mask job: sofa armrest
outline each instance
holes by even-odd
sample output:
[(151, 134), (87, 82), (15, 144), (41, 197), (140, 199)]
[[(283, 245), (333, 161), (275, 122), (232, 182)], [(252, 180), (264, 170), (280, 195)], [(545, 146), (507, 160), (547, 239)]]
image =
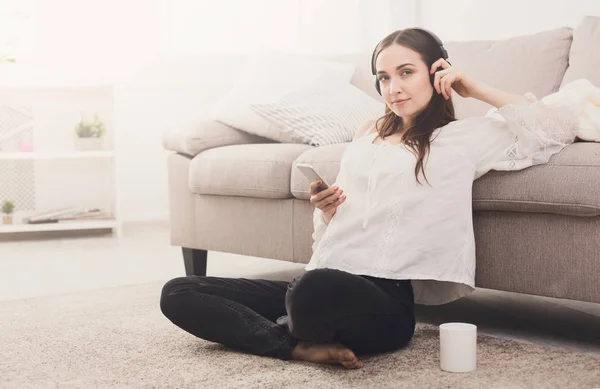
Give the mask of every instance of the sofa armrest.
[(272, 140), (244, 132), (217, 121), (210, 118), (202, 118), (189, 125), (184, 126), (176, 130), (165, 131), (163, 135), (163, 147), (167, 150), (189, 155), (193, 157), (205, 150), (218, 147), (240, 144), (265, 143), (278, 143)]

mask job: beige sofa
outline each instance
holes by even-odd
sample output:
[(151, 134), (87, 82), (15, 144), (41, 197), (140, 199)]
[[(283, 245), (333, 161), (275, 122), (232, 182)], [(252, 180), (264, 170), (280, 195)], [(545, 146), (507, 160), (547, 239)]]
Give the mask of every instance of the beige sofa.
[[(348, 143), (317, 147), (301, 144), (283, 144), (245, 133), (206, 118), (195, 128), (165, 133), (164, 147), (172, 152), (168, 159), (171, 235), (171, 244), (182, 247), (187, 274), (206, 274), (207, 250), (220, 251), (301, 263), (307, 263), (311, 257), (313, 207), (308, 200), (308, 182), (294, 166), (300, 162), (313, 164), (330, 183), (335, 181), (341, 157)], [(473, 183), (474, 222), (477, 252), (476, 286), (485, 288), (600, 303), (600, 143), (576, 142), (552, 158), (549, 163), (514, 172), (490, 172)], [(452, 64), (475, 77), (505, 90), (516, 93), (532, 92), (540, 98), (558, 90), (562, 83), (585, 77), (600, 87), (600, 17), (587, 17), (574, 29), (565, 27), (501, 41), (446, 42)], [(369, 67), (370, 53), (335, 59), (354, 62), (357, 67), (352, 83), (376, 98)], [(473, 99), (465, 100), (454, 94), (458, 119), (483, 114), (491, 107)]]

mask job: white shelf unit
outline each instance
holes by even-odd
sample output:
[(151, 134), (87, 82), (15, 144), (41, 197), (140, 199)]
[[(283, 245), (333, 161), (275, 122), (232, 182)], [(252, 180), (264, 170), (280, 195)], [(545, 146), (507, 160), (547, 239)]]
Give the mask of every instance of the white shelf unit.
[(45, 152), (41, 153), (29, 152), (22, 152), (4, 153), (0, 152), (0, 160), (25, 160), (30, 159), (34, 160), (41, 159), (91, 159), (112, 158), (116, 155), (114, 151), (109, 151), (103, 150), (101, 151), (77, 151), (60, 153), (54, 152), (56, 153)]
[(32, 232), (39, 231), (57, 231), (80, 230), (107, 229), (118, 229), (118, 223), (116, 219), (112, 220), (100, 220), (78, 221), (74, 221), (53, 223), (31, 224), (21, 223), (9, 225), (0, 225), (0, 233)]
[[(0, 218), (0, 233), (21, 233), (41, 231), (60, 231), (110, 229), (116, 237), (121, 235), (121, 222), (118, 199), (117, 162), (117, 143), (113, 86), (84, 86), (0, 87), (0, 107), (27, 107), (32, 112), (33, 148), (32, 152), (15, 150), (14, 144), (8, 149), (0, 142), (0, 202), (4, 201), (2, 191), (15, 194), (1, 185), (11, 185), (3, 181), (3, 166), (20, 163), (28, 164), (27, 173), (33, 172), (32, 177), (22, 177), (12, 172), (13, 181), (34, 180), (25, 187), (33, 188), (35, 209), (19, 210), (18, 205), (13, 216), (13, 224), (3, 224)], [(95, 219), (76, 221), (62, 221), (55, 223), (28, 224), (23, 222), (24, 217), (58, 209), (78, 206), (109, 211), (114, 215), (114, 219)], [(107, 126), (101, 150), (79, 151), (74, 148), (75, 126), (82, 117), (90, 122), (96, 112)], [(4, 119), (10, 121), (4, 124), (10, 127), (14, 118)]]

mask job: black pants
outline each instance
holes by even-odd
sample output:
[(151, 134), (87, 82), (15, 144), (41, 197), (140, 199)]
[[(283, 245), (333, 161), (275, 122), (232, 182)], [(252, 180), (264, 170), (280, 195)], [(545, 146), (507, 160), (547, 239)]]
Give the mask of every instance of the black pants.
[(160, 303), (161, 310), (165, 316), (180, 328), (202, 339), (219, 343), (231, 348), (257, 355), (288, 359), (299, 340), (317, 343), (340, 343), (351, 349), (357, 355), (392, 351), (406, 346), (412, 338), (415, 326), (414, 297), (410, 280), (395, 280), (355, 275), (335, 269), (316, 269), (307, 272), (290, 282), (255, 279), (196, 276), (179, 277), (168, 281), (163, 288)]

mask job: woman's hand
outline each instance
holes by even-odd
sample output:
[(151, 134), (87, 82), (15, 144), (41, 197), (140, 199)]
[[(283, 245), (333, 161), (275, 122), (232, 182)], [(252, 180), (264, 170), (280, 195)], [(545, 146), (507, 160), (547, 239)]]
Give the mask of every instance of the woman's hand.
[(327, 225), (335, 214), (338, 206), (346, 200), (346, 196), (341, 194), (344, 192), (335, 185), (327, 189), (318, 192), (317, 189), (321, 182), (317, 181), (313, 181), (310, 185), (309, 192), (311, 204), (322, 211), (324, 219)]
[(445, 59), (441, 58), (432, 64), (430, 70), (430, 74), (434, 73), (437, 68), (441, 67), (444, 69), (435, 73), (434, 83), (434, 87), (438, 93), (442, 93), (445, 99), (448, 100), (451, 94), (451, 89), (453, 89), (461, 96), (466, 98), (473, 97), (477, 95), (480, 84), (479, 82), (473, 79), (451, 65)]

